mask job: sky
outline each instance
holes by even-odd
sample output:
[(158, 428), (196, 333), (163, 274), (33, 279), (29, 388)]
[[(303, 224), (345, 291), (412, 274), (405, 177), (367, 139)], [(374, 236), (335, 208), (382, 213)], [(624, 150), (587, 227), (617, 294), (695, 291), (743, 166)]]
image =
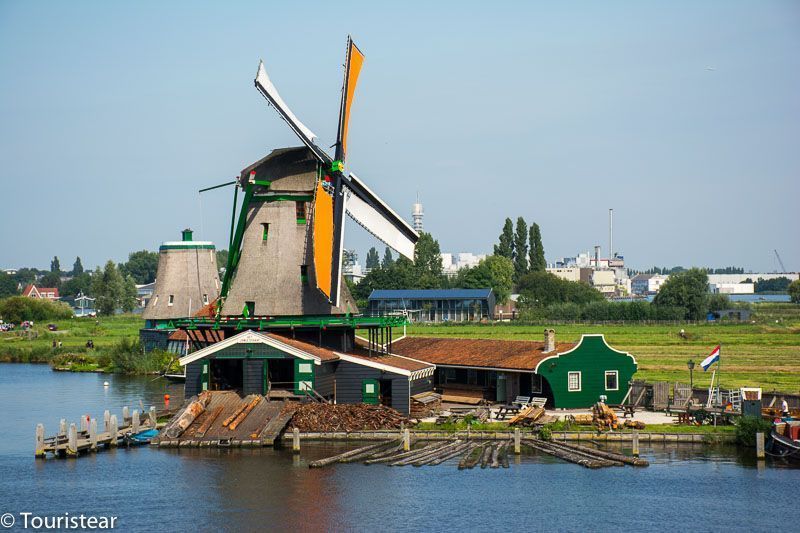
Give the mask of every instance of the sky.
[[(125, 260), (131, 250), (156, 249), (162, 241), (179, 239), (184, 227), (226, 249), (232, 208), (231, 187), (199, 195), (198, 189), (224, 182), (275, 148), (300, 144), (252, 85), (259, 59), (295, 114), (319, 136), (322, 147), (335, 141), (346, 37), (350, 33), (366, 56), (351, 117), (347, 166), (402, 215), (409, 217), (417, 193), (425, 208), (425, 227), (447, 252), (491, 253), (506, 216), (540, 224), (548, 262), (600, 246), (605, 257), (608, 249), (608, 208), (614, 208), (614, 248), (633, 269), (655, 265), (740, 266), (752, 271), (776, 271), (775, 248), (790, 271), (800, 270), (800, 144), (800, 3), (792, 1), (558, 2), (177, 2), (33, 2), (0, 0), (0, 267), (47, 266), (55, 254), (66, 268), (80, 255), (85, 266)], [(384, 247), (349, 220), (344, 245), (357, 250), (362, 263), (370, 246)]]

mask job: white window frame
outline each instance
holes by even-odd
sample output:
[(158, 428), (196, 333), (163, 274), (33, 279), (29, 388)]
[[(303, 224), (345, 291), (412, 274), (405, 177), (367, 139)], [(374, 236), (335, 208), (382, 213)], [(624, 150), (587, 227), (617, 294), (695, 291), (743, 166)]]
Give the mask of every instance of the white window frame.
[(209, 301), (208, 296), (208, 294), (203, 294), (203, 303), (204, 305), (208, 305)]
[(312, 365), (311, 363), (298, 363), (298, 373), (304, 374), (308, 374), (313, 372)]
[[(619, 391), (619, 372), (616, 370), (612, 370), (610, 371), (605, 371), (604, 376), (604, 385), (606, 391)], [(616, 384), (616, 388), (608, 388), (607, 377), (612, 374), (615, 376)]]
[(174, 295), (169, 295), (168, 300), (168, 306), (173, 306), (174, 304)]
[[(568, 382), (567, 384), (568, 388), (568, 392), (581, 392), (582, 386), (582, 375), (581, 371), (568, 371)], [(572, 388), (570, 384), (570, 379), (572, 375), (576, 375), (578, 380), (577, 388)]]
[(375, 394), (375, 384), (373, 383), (366, 383), (364, 388), (364, 392), (367, 394)]

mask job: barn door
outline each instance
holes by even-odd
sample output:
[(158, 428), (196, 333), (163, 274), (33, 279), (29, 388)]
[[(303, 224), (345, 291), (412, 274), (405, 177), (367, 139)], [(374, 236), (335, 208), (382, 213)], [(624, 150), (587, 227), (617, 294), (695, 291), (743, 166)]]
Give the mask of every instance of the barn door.
[(294, 375), (295, 389), (295, 394), (304, 394), (305, 391), (313, 389), (314, 383), (313, 361), (303, 360), (305, 359), (295, 358), (294, 361), (295, 371)]
[(374, 379), (366, 379), (362, 381), (362, 402), (366, 404), (377, 405), (379, 402), (379, 381)]

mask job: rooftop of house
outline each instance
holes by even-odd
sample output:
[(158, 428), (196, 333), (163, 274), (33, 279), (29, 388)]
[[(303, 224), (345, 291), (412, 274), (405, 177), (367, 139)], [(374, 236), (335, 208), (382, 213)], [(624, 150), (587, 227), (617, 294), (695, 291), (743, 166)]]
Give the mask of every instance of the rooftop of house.
[(465, 299), (488, 298), (492, 292), (491, 288), (483, 289), (437, 289), (399, 290), (373, 290), (369, 297), (369, 300), (380, 299)]
[(570, 350), (575, 347), (576, 343), (556, 343), (554, 352), (544, 352), (544, 342), (536, 341), (519, 341), (507, 340), (407, 337), (393, 342), (392, 353), (429, 362), (438, 365), (534, 371), (538, 363), (547, 357)]
[(59, 298), (59, 288), (41, 287), (37, 287), (33, 284), (28, 284), (24, 289), (22, 293), (23, 296), (29, 297), (33, 294), (38, 295), (36, 296), (44, 294), (52, 294), (54, 298)]

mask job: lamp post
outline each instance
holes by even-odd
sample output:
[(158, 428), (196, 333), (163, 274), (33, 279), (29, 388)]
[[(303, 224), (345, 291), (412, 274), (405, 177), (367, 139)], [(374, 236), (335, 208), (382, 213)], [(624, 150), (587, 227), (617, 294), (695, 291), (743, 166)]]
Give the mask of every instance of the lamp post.
[(687, 366), (689, 370), (690, 374), (690, 388), (693, 392), (693, 370), (695, 366), (695, 362), (691, 359), (687, 361)]

